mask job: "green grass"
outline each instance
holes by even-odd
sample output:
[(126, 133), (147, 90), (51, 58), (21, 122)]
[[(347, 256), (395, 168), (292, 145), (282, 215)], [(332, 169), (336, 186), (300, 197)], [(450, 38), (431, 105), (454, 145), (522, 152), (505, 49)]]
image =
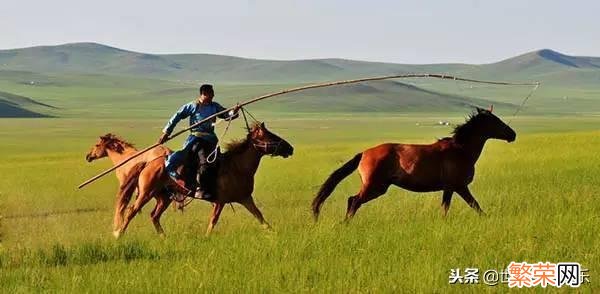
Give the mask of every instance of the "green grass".
[[(0, 288), (4, 292), (150, 292), (177, 291), (200, 292), (473, 292), (507, 290), (505, 285), (493, 287), (448, 285), (450, 268), (504, 269), (511, 261), (577, 261), (590, 270), (591, 283), (579, 289), (584, 292), (598, 292), (597, 274), (600, 267), (598, 237), (600, 160), (597, 155), (600, 142), (599, 74), (595, 68), (569, 68), (531, 53), (500, 63), (480, 66), (456, 64), (434, 65), (401, 65), (340, 60), (270, 61), (203, 55), (144, 55), (91, 44), (77, 44), (60, 47), (0, 51), (0, 102), (24, 110), (54, 117), (37, 119), (0, 119)], [(217, 100), (227, 107), (252, 97), (314, 81), (392, 74), (402, 72), (444, 72), (472, 78), (544, 81), (516, 119), (513, 105), (519, 105), (531, 87), (505, 87), (428, 79), (398, 80), (418, 88), (390, 82), (371, 83), (305, 92), (251, 105), (250, 110), (270, 128), (296, 146), (292, 159), (265, 158), (256, 176), (255, 200), (276, 231), (267, 233), (241, 206), (227, 207), (212, 237), (203, 237), (211, 206), (194, 201), (183, 214), (170, 209), (162, 218), (168, 238), (158, 239), (148, 217), (153, 200), (133, 222), (124, 238), (117, 241), (111, 236), (112, 213), (117, 183), (112, 174), (79, 191), (75, 186), (110, 166), (108, 160), (87, 164), (83, 157), (99, 136), (111, 131), (143, 147), (155, 142), (166, 120), (178, 106), (195, 98), (199, 82), (210, 81), (216, 84)], [(471, 190), (489, 216), (481, 218), (456, 196), (447, 219), (441, 218), (439, 193), (415, 194), (393, 187), (386, 195), (362, 207), (350, 225), (341, 225), (347, 197), (360, 188), (357, 174), (344, 181), (325, 204), (319, 224), (312, 221), (309, 207), (313, 196), (328, 175), (362, 149), (384, 142), (429, 143), (450, 133), (451, 127), (437, 125), (439, 120), (461, 123), (471, 102), (482, 106), (494, 102), (496, 111), (519, 133), (515, 143), (490, 141), (482, 154)], [(244, 136), (242, 121), (235, 122), (225, 141)], [(178, 138), (168, 144), (177, 150), (184, 138)]]
[[(441, 118), (459, 124), (463, 117), (437, 114), (379, 114), (375, 117), (352, 114), (306, 114), (284, 115), (264, 112), (259, 114), (271, 130), (289, 140), (297, 149), (290, 159), (264, 158), (256, 177), (255, 199), (275, 231), (267, 233), (240, 205), (234, 205), (235, 212), (227, 206), (213, 236), (204, 238), (210, 206), (200, 202), (192, 203), (183, 214), (170, 209), (162, 216), (167, 238), (157, 238), (148, 216), (154, 201), (135, 219), (123, 239), (115, 241), (110, 233), (116, 180), (112, 174), (79, 191), (76, 185), (111, 165), (106, 160), (89, 164), (84, 161), (85, 154), (99, 135), (111, 131), (143, 147), (155, 141), (166, 118), (133, 119), (127, 118), (101, 119), (64, 118), (44, 119), (0, 119), (2, 165), (0, 171), (0, 284), (5, 292), (109, 292), (133, 290), (137, 292), (181, 291), (256, 292), (453, 292), (506, 290), (505, 284), (497, 287), (447, 285), (450, 268), (478, 267), (482, 270), (504, 268), (512, 261), (577, 261), (590, 270), (592, 284), (582, 285), (581, 292), (596, 292), (600, 289), (595, 281), (600, 264), (598, 236), (600, 160), (596, 153), (600, 139), (599, 116), (519, 116), (511, 124), (519, 135), (513, 144), (496, 141), (488, 142), (479, 163), (471, 190), (489, 216), (481, 218), (456, 196), (447, 219), (441, 218), (439, 193), (416, 194), (393, 187), (385, 196), (362, 207), (350, 225), (340, 224), (345, 211), (346, 197), (358, 190), (359, 180), (355, 173), (342, 183), (324, 206), (320, 223), (312, 223), (309, 207), (315, 192), (328, 174), (362, 149), (383, 142), (430, 142), (449, 133), (450, 127), (434, 125)], [(242, 122), (238, 120), (225, 140), (243, 136)], [(177, 149), (184, 138), (177, 138), (169, 145)]]

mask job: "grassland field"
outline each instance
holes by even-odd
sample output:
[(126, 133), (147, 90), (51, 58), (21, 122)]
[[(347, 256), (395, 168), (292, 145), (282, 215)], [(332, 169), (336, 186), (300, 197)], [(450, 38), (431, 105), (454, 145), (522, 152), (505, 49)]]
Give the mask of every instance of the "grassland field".
[[(166, 119), (152, 109), (129, 118), (122, 115), (106, 118), (92, 112), (87, 118), (81, 106), (73, 115), (60, 118), (28, 119), (0, 119), (0, 201), (0, 287), (4, 293), (37, 292), (162, 292), (166, 291), (255, 292), (406, 292), (492, 292), (508, 290), (506, 285), (448, 285), (450, 268), (476, 267), (481, 270), (505, 268), (511, 261), (574, 261), (589, 269), (592, 283), (584, 285), (578, 290), (590, 293), (599, 291), (598, 277), (600, 244), (597, 238), (600, 209), (597, 198), (600, 193), (599, 115), (523, 115), (512, 119), (511, 126), (519, 133), (515, 143), (489, 141), (478, 163), (476, 177), (470, 189), (488, 215), (481, 218), (458, 197), (453, 200), (448, 218), (442, 219), (439, 193), (417, 194), (393, 188), (384, 196), (363, 206), (349, 225), (340, 224), (345, 211), (346, 198), (359, 188), (359, 180), (356, 173), (342, 183), (324, 206), (319, 223), (312, 222), (309, 206), (316, 191), (328, 174), (362, 149), (383, 142), (404, 142), (427, 143), (449, 134), (451, 127), (435, 124), (441, 119), (456, 124), (465, 120), (462, 114), (429, 113), (409, 114), (380, 113), (375, 116), (352, 113), (279, 114), (267, 111), (256, 112), (271, 130), (289, 141), (297, 148), (292, 158), (264, 158), (256, 177), (255, 199), (275, 232), (264, 231), (248, 212), (238, 205), (226, 208), (213, 236), (204, 238), (210, 207), (208, 203), (194, 202), (182, 213), (169, 209), (162, 219), (168, 238), (158, 239), (149, 218), (152, 202), (135, 219), (124, 237), (117, 241), (111, 236), (112, 210), (117, 184), (112, 174), (81, 190), (75, 189), (79, 183), (111, 165), (108, 160), (87, 164), (83, 158), (99, 135), (110, 131), (143, 147), (155, 142)], [(243, 136), (243, 121), (235, 121), (224, 141)], [(168, 144), (177, 149), (184, 138), (178, 138)]]
[[(198, 83), (168, 76), (117, 76), (112, 73), (71, 73), (41, 68), (40, 73), (17, 70), (0, 70), (0, 102), (51, 117), (41, 118), (0, 118), (0, 293), (56, 292), (265, 292), (387, 293), (424, 292), (507, 292), (507, 285), (449, 285), (448, 278), (451, 268), (505, 269), (511, 261), (544, 262), (574, 261), (589, 269), (590, 282), (577, 290), (589, 293), (598, 292), (600, 205), (597, 200), (600, 190), (600, 112), (598, 75), (595, 69), (572, 69), (551, 73), (556, 64), (546, 62), (541, 74), (522, 70), (524, 58), (515, 59), (512, 75), (497, 70), (469, 75), (488, 79), (527, 80), (540, 78), (545, 81), (515, 118), (513, 114), (531, 87), (501, 87), (467, 83), (418, 79), (364, 84), (284, 96), (248, 108), (273, 131), (295, 146), (294, 156), (289, 159), (264, 157), (256, 177), (255, 200), (275, 231), (264, 231), (252, 216), (240, 206), (226, 207), (212, 237), (203, 236), (211, 207), (208, 203), (194, 202), (182, 213), (169, 209), (161, 219), (168, 237), (158, 238), (149, 218), (154, 200), (135, 218), (123, 239), (113, 240), (111, 229), (117, 181), (112, 173), (79, 191), (76, 185), (110, 166), (108, 158), (89, 164), (83, 158), (99, 136), (112, 131), (142, 148), (155, 142), (168, 117), (182, 104), (195, 98)], [(473, 103), (483, 106), (493, 102), (497, 114), (511, 125), (518, 134), (515, 143), (489, 141), (479, 161), (471, 190), (488, 216), (480, 217), (458, 197), (454, 198), (447, 219), (441, 218), (441, 193), (416, 194), (392, 187), (386, 195), (363, 206), (349, 225), (342, 225), (347, 197), (357, 192), (360, 182), (356, 173), (342, 182), (324, 206), (319, 223), (312, 222), (310, 204), (321, 183), (331, 172), (363, 149), (383, 142), (428, 143), (450, 134), (453, 125), (463, 122)], [(262, 84), (231, 81), (216, 84), (217, 100), (228, 106), (240, 100), (299, 85), (308, 79), (318, 79), (309, 68), (301, 80), (282, 69), (264, 68), (262, 72), (240, 73), (240, 78), (257, 77)], [(237, 120), (221, 143), (244, 137), (243, 120)], [(184, 136), (167, 143), (174, 149), (180, 148)], [(352, 69), (364, 74), (364, 64), (352, 65)], [(216, 76), (235, 76), (235, 72), (215, 73)], [(42, 57), (27, 59), (37, 65)], [(438, 121), (450, 121), (450, 126), (439, 125)], [(225, 125), (220, 123), (217, 130), (220, 135)], [(266, 78), (282, 73), (271, 82)], [(378, 65), (372, 73), (382, 73)], [(342, 65), (346, 61), (327, 61)]]

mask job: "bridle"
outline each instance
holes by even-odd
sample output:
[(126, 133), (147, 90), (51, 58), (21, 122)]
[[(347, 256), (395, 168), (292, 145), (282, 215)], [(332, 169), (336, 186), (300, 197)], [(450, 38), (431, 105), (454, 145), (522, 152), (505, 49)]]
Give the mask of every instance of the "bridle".
[(252, 144), (255, 149), (260, 152), (264, 154), (270, 154), (273, 156), (276, 154), (284, 140), (282, 139), (277, 140), (279, 141), (273, 142), (267, 142), (259, 140), (256, 140), (252, 139)]
[[(284, 140), (280, 138), (277, 142), (268, 142), (257, 140), (251, 138), (251, 142), (253, 147), (258, 151), (264, 154), (271, 154), (273, 157), (275, 153), (276, 154)], [(241, 110), (246, 126), (247, 134), (251, 134), (251, 129), (246, 115), (250, 116), (254, 121), (254, 123), (260, 123), (246, 108), (242, 107)]]

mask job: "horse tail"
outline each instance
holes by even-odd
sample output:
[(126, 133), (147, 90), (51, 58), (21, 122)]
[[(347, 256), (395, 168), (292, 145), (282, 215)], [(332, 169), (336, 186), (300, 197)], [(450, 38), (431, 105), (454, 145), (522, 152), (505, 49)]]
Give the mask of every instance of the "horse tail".
[(323, 203), (330, 195), (341, 181), (352, 173), (357, 168), (362, 157), (362, 153), (357, 153), (351, 160), (347, 162), (342, 166), (333, 172), (322, 185), (320, 189), (312, 203), (312, 207), (313, 215), (316, 221), (318, 218), (321, 207)]

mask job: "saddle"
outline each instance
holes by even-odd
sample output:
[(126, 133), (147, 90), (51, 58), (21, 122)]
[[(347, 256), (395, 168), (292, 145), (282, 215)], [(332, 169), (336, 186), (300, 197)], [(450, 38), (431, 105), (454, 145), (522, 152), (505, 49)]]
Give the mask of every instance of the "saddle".
[[(204, 190), (216, 196), (216, 180), (222, 156), (219, 148), (213, 163), (207, 163), (205, 169), (202, 173), (201, 177), (198, 177), (199, 171), (198, 157), (196, 153), (192, 152), (187, 156), (189, 156), (187, 160), (185, 160), (186, 164), (182, 164), (176, 169), (178, 174), (181, 175), (181, 180), (176, 183), (171, 183), (174, 185), (168, 185), (167, 188), (176, 197), (172, 197), (177, 201), (182, 201), (187, 197), (193, 197), (194, 191), (203, 184), (209, 187), (203, 187)], [(211, 159), (215, 156), (212, 156), (208, 159)]]

